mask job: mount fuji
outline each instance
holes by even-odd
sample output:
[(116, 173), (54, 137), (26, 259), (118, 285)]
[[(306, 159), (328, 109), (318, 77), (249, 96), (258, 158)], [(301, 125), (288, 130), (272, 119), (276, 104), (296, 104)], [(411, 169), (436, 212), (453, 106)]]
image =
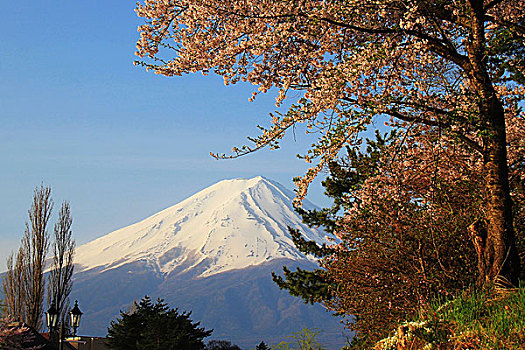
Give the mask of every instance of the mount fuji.
[[(280, 272), (283, 265), (291, 267), (315, 268), (315, 261), (305, 256), (295, 248), (287, 227), (299, 229), (309, 239), (328, 244), (330, 240), (323, 231), (306, 227), (292, 207), (294, 194), (278, 183), (259, 176), (251, 179), (224, 180), (203, 190), (183, 201), (139, 222), (115, 231), (77, 248), (75, 258), (75, 273), (72, 298), (79, 300), (85, 314), (81, 328), (83, 334), (106, 335), (110, 320), (119, 316), (119, 310), (127, 311), (133, 302), (147, 294), (154, 298), (163, 298), (172, 307), (192, 311), (192, 318), (208, 329), (215, 329), (210, 339), (228, 339), (243, 347), (253, 347), (260, 342), (277, 343), (292, 332), (299, 331), (305, 327), (323, 330), (325, 340), (334, 345), (342, 345), (345, 340), (340, 322), (318, 305), (309, 305), (281, 290), (272, 282), (270, 271)], [(305, 201), (305, 208), (314, 208), (312, 204)]]

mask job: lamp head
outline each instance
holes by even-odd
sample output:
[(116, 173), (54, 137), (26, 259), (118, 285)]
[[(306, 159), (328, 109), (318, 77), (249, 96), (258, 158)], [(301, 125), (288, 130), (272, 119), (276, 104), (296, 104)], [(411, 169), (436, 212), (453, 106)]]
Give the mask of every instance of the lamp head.
[(46, 320), (47, 326), (50, 329), (54, 329), (56, 328), (58, 324), (59, 316), (58, 311), (53, 304), (52, 304), (49, 309), (45, 312), (46, 316)]
[(73, 308), (70, 312), (70, 317), (71, 325), (74, 329), (76, 334), (76, 330), (79, 326), (81, 317), (83, 313), (81, 311), (78, 306), (78, 302), (77, 299)]

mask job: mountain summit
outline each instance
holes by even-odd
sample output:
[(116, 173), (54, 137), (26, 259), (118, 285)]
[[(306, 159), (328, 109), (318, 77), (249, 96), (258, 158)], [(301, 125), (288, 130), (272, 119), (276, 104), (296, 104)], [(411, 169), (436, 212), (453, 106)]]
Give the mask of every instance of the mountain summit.
[[(110, 321), (119, 316), (119, 310), (128, 310), (134, 301), (146, 295), (163, 298), (169, 304), (182, 310), (191, 310), (193, 319), (198, 320), (208, 329), (214, 329), (212, 338), (229, 340), (245, 348), (252, 348), (263, 340), (268, 343), (277, 343), (291, 333), (307, 327), (326, 331), (324, 342), (340, 349), (345, 340), (340, 323), (319, 305), (305, 305), (301, 299), (290, 296), (287, 291), (280, 290), (272, 280), (271, 271), (282, 271), (282, 267), (312, 269), (319, 266), (301, 254), (293, 244), (287, 226), (299, 229), (309, 238), (321, 243), (328, 242), (321, 231), (308, 228), (294, 210), (292, 204), (294, 194), (277, 183), (262, 177), (226, 180), (209, 187), (181, 202), (137, 223), (113, 232), (77, 248), (75, 258), (76, 267), (71, 299), (78, 299), (86, 316), (83, 319), (82, 332), (89, 335), (105, 335)], [(304, 206), (311, 209), (312, 205), (305, 201)]]
[[(181, 202), (137, 223), (113, 232), (77, 248), (75, 259), (78, 272), (95, 268), (99, 271), (117, 268), (126, 264), (139, 261), (146, 264), (162, 274), (181, 274), (191, 271), (194, 277), (205, 277), (228, 271), (262, 264), (275, 259), (289, 259), (302, 262), (307, 258), (296, 250), (288, 231), (287, 226), (299, 229), (310, 239), (321, 243), (328, 242), (321, 231), (308, 228), (294, 210), (292, 205), (293, 193), (274, 181), (259, 176), (251, 179), (224, 180), (209, 187)], [(312, 208), (312, 204), (305, 202), (305, 207)]]

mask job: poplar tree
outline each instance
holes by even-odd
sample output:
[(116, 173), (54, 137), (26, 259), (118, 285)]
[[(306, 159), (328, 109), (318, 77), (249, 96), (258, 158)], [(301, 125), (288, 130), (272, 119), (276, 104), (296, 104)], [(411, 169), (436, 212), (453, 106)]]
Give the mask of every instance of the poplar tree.
[[(49, 303), (54, 305), (61, 314), (62, 321), (67, 320), (64, 316), (67, 312), (68, 306), (68, 299), (72, 286), (73, 262), (75, 243), (72, 237), (71, 226), (72, 222), (69, 202), (64, 202), (61, 208), (58, 221), (55, 226), (53, 247), (54, 253), (50, 266), (46, 266), (47, 255), (49, 251), (50, 239), (47, 229), (53, 206), (53, 201), (51, 197), (51, 188), (42, 185), (35, 189), (32, 204), (28, 212), (29, 217), (21, 244), (16, 254), (11, 254), (7, 260), (7, 270), (2, 283), (5, 299), (5, 313), (15, 320), (24, 322), (37, 330), (41, 329), (43, 325), (44, 297), (47, 293)], [(47, 289), (44, 274), (46, 267), (50, 268)]]
[(7, 311), (13, 317), (19, 320), (23, 320), (29, 325), (37, 330), (42, 329), (43, 319), (43, 304), (45, 293), (45, 281), (44, 276), (45, 262), (49, 244), (49, 235), (47, 229), (47, 225), (52, 212), (53, 202), (51, 198), (51, 188), (42, 185), (35, 189), (32, 204), (28, 212), (29, 217), (19, 250), (13, 263), (13, 254), (8, 258), (8, 271), (3, 283), (7, 304)]
[(57, 310), (62, 323), (67, 322), (67, 313), (69, 309), (69, 297), (73, 285), (72, 280), (74, 269), (74, 264), (73, 264), (75, 248), (75, 242), (72, 237), (72, 233), (71, 229), (72, 221), (69, 202), (65, 201), (62, 205), (59, 215), (58, 221), (55, 225), (54, 230), (54, 241), (53, 246), (54, 254), (49, 274), (48, 289), (48, 304), (54, 306)]

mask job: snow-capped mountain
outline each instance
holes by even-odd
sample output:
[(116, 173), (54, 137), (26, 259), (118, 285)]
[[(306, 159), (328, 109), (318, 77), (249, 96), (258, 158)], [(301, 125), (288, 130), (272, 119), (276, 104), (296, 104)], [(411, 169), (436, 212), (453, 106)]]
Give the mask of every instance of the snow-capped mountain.
[[(198, 276), (203, 277), (231, 270), (260, 264), (273, 259), (286, 258), (300, 261), (306, 259), (294, 246), (286, 226), (298, 228), (309, 238), (322, 243), (327, 242), (322, 231), (309, 229), (301, 220), (293, 208), (292, 201), (294, 194), (277, 183), (260, 176), (249, 179), (224, 180), (203, 190), (183, 201), (135, 224), (116, 231), (77, 248), (75, 260), (78, 265), (77, 271), (84, 271), (95, 268), (112, 269), (131, 262), (142, 261), (163, 273), (177, 272), (183, 273), (189, 270), (198, 271)], [(309, 203), (305, 203), (305, 207), (314, 207)]]
[[(211, 339), (227, 339), (245, 348), (253, 348), (262, 341), (275, 344), (305, 327), (325, 330), (325, 341), (332, 348), (340, 348), (345, 342), (340, 322), (318, 305), (307, 305), (276, 286), (272, 281), (271, 272), (281, 272), (284, 265), (291, 269), (298, 267), (312, 269), (317, 267), (316, 263), (302, 255), (293, 245), (287, 226), (299, 229), (309, 238), (321, 243), (328, 242), (323, 232), (305, 226), (292, 207), (293, 193), (277, 183), (261, 177), (220, 181), (183, 201), (135, 224), (118, 230), (77, 248), (75, 259), (76, 265), (71, 299), (78, 299), (84, 314), (80, 331), (84, 335), (104, 336), (111, 321), (146, 294), (153, 298), (163, 298), (170, 306), (192, 312), (192, 319), (200, 322), (203, 327), (214, 330)], [(306, 201), (304, 207), (314, 207)]]

